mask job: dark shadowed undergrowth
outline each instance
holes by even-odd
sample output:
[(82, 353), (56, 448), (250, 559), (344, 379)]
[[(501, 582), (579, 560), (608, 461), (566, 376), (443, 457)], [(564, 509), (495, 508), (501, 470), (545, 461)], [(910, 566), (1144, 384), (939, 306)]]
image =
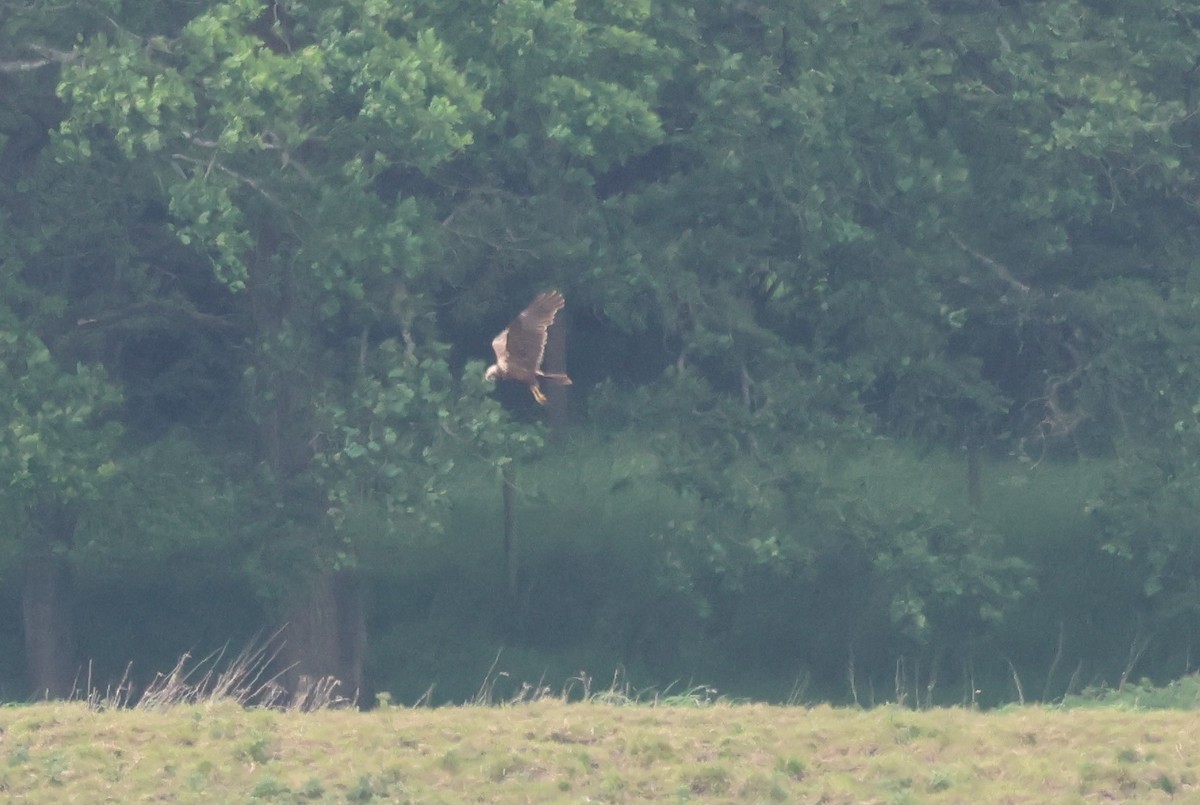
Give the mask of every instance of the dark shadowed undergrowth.
[[(444, 533), (434, 540), (364, 562), (379, 581), (373, 592), (371, 669), (378, 686), (401, 702), (466, 702), (500, 653), (496, 690), (502, 699), (516, 694), (527, 680), (562, 680), (585, 674), (602, 677), (619, 666), (638, 688), (709, 683), (728, 696), (781, 703), (792, 701), (875, 704), (898, 700), (899, 687), (924, 703), (999, 705), (1022, 698), (1052, 702), (1090, 686), (1120, 684), (1130, 643), (1143, 636), (1127, 605), (1120, 563), (1101, 551), (1086, 507), (1100, 487), (1104, 463), (1071, 466), (992, 461), (985, 467), (983, 504), (974, 515), (967, 509), (965, 459), (960, 453), (920, 454), (895, 447), (828, 460), (830, 494), (845, 489), (848, 508), (864, 495), (876, 506), (897, 508), (913, 500), (956, 521), (979, 522), (998, 552), (1030, 563), (1030, 584), (981, 623), (968, 601), (943, 603), (941, 620), (915, 636), (896, 621), (883, 584), (844, 554), (843, 541), (798, 533), (783, 549), (799, 557), (790, 564), (756, 566), (751, 556), (730, 552), (743, 525), (706, 514), (702, 500), (667, 485), (661, 459), (636, 441), (598, 441), (568, 446), (520, 469), (517, 479), (518, 593), (514, 599), (506, 591), (499, 475), (492, 467), (463, 468), (456, 479)], [(1152, 651), (1170, 644), (1175, 636), (1161, 631), (1142, 661), (1162, 665)], [(839, 591), (851, 593), (853, 609), (840, 608)], [(1186, 663), (1170, 667), (1171, 677), (1191, 671)], [(1103, 593), (1123, 590), (1111, 601)]]

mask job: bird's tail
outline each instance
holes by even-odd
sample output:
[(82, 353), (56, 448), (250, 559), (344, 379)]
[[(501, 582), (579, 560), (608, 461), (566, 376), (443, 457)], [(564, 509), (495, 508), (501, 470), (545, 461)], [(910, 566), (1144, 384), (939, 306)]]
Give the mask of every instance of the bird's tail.
[(549, 373), (538, 371), (538, 377), (560, 385), (572, 385), (572, 382), (568, 375), (564, 373)]

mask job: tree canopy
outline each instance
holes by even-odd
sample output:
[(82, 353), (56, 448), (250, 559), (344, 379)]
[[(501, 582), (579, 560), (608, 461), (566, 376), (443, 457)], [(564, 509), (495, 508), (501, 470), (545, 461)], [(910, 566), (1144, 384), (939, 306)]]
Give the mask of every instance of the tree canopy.
[[(685, 606), (699, 644), (717, 652), (794, 639), (785, 658), (837, 677), (848, 660), (884, 676), (900, 656), (969, 666), (978, 657), (1011, 657), (1054, 638), (1044, 627), (1125, 611), (1134, 642), (1153, 634), (1163, 674), (1191, 670), (1173, 660), (1195, 635), (1194, 495), (1200, 414), (1196, 273), (1198, 14), (1187, 4), (1157, 0), (1129, 8), (1093, 0), (783, 4), (557, 0), (302, 3), (230, 0), (196, 3), (25, 3), (0, 6), (0, 385), (5, 390), (0, 462), (12, 528), (0, 544), (5, 586), (21, 591), (30, 689), (62, 694), (76, 663), (67, 575), (102, 590), (109, 579), (135, 585), (193, 562), (208, 582), (244, 589), (262, 607), (246, 620), (289, 624), (293, 685), (332, 674), (365, 691), (380, 611), (367, 593), (406, 577), (417, 556), (452, 555), (484, 472), (564, 461), (592, 468), (582, 519), (598, 522), (636, 486), (665, 495), (641, 523), (653, 540), (627, 557), (645, 571), (648, 606)], [(535, 293), (555, 287), (567, 296), (573, 407), (566, 440), (548, 443), (535, 406), (482, 383), (490, 339)], [(982, 493), (984, 464), (1035, 486), (1046, 471), (1096, 480), (1070, 509), (1062, 553), (1032, 537), (1050, 521), (1022, 524), (1021, 503)], [(529, 610), (542, 589), (527, 567), (525, 614), (495, 627), (503, 643), (539, 644)], [(1130, 579), (1107, 609), (1076, 588), (1111, 580), (1117, 567)], [(810, 623), (743, 622), (756, 602)], [(629, 626), (620, 651), (648, 654), (645, 626)], [(570, 546), (571, 521), (549, 529)]]

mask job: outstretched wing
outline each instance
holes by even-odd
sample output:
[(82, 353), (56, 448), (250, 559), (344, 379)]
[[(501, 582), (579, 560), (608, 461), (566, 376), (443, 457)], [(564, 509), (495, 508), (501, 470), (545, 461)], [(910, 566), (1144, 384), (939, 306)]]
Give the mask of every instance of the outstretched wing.
[(505, 376), (528, 383), (534, 382), (543, 360), (547, 337), (547, 330), (565, 303), (561, 294), (555, 290), (542, 293), (494, 340), (493, 346), (497, 356), (497, 364)]

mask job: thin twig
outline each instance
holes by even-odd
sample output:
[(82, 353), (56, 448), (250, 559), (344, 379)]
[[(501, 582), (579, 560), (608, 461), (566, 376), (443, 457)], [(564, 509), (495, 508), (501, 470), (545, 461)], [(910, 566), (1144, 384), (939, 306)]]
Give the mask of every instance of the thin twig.
[(1017, 693), (1019, 704), (1023, 706), (1025, 703), (1025, 699), (1021, 682), (1017, 671), (1011, 659), (1005, 658), (1013, 678)]

